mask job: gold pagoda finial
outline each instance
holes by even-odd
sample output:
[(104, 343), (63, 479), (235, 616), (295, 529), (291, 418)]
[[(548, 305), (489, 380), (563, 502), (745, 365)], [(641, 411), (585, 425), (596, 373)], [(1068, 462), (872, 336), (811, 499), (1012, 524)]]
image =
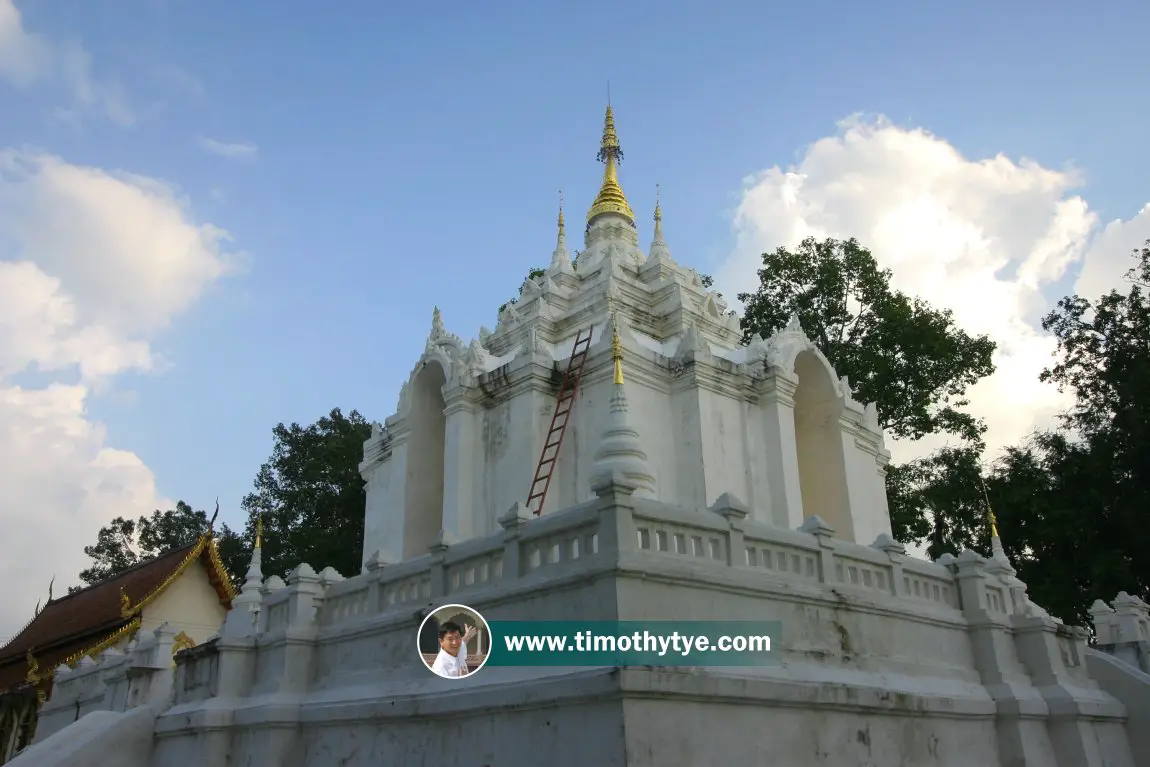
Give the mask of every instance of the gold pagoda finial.
[(984, 481), (980, 476), (980, 481), (983, 490), (992, 540), (994, 538), (998, 538), (999, 536), (996, 524), (996, 518), (990, 503), (986, 486)]
[(564, 199), (562, 190), (560, 188), (559, 193), (558, 229), (561, 236), (565, 233), (565, 222), (563, 208)]
[(605, 164), (603, 180), (599, 191), (588, 213), (588, 223), (597, 216), (607, 213), (613, 213), (623, 216), (634, 226), (634, 214), (618, 181), (617, 164), (622, 161), (623, 156), (615, 126), (613, 110), (609, 102), (605, 114), (601, 146), (596, 159)]
[(262, 548), (262, 534), (263, 530), (262, 517), (262, 511), (257, 513), (257, 520), (255, 542), (254, 544), (255, 548)]
[(613, 383), (621, 386), (624, 382), (622, 363), (622, 347), (618, 331), (618, 327), (616, 317), (613, 312), (612, 317), (612, 353), (614, 364), (614, 372)]
[(661, 222), (660, 192), (660, 185), (656, 184), (655, 206), (654, 215), (654, 219), (656, 223)]

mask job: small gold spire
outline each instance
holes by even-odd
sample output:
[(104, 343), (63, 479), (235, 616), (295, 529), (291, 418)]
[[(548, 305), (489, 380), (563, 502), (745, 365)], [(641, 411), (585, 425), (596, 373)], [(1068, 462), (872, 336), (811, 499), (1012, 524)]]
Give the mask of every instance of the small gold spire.
[(607, 105), (604, 126), (598, 158), (605, 166), (603, 180), (599, 191), (588, 213), (587, 219), (588, 223), (597, 216), (607, 213), (614, 213), (624, 217), (634, 226), (634, 214), (618, 181), (617, 172), (617, 165), (622, 159), (623, 155), (616, 131), (612, 106)]
[(558, 227), (560, 236), (565, 235), (565, 222), (563, 208), (563, 193), (561, 189), (559, 191), (559, 202), (558, 223)]
[(992, 538), (998, 538), (999, 535), (996, 524), (996, 517), (990, 504), (987, 489), (984, 481), (980, 478), (987, 510), (987, 514)]
[(624, 382), (622, 363), (622, 347), (618, 332), (616, 318), (612, 314), (612, 354), (614, 362), (614, 372), (613, 383), (621, 386)]
[(660, 193), (660, 185), (656, 183), (656, 192), (654, 216), (654, 221), (658, 224), (661, 220)]
[(262, 510), (257, 515), (257, 520), (255, 542), (255, 548), (262, 548), (262, 534), (263, 530), (262, 517)]

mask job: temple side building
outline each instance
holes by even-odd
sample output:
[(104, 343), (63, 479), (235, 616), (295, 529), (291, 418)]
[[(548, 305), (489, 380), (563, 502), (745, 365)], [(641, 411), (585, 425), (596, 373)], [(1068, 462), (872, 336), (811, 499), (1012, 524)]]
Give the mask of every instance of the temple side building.
[[(45, 733), (42, 714), (68, 707), (66, 723), (103, 704), (93, 699), (64, 701), (53, 693), (57, 676), (94, 665), (105, 654), (121, 655), (139, 635), (150, 635), (162, 626), (171, 634), (176, 648), (195, 646), (216, 634), (235, 593), (211, 537), (206, 534), (194, 543), (141, 563), (112, 577), (55, 599), (50, 598), (35, 614), (28, 624), (0, 650), (0, 765)], [(167, 665), (175, 665), (169, 653)]]
[[(768, 338), (743, 339), (738, 320), (698, 274), (672, 259), (658, 203), (646, 252), (618, 173), (622, 154), (613, 109), (607, 107), (598, 155), (605, 172), (586, 218), (582, 251), (572, 257), (562, 209), (551, 264), (472, 341), (451, 334), (437, 308), (423, 352), (402, 388), (394, 414), (372, 430), (360, 469), (368, 485), (362, 570), (346, 574), (301, 563), (285, 577), (263, 575), (260, 545), (216, 637), (178, 653), (169, 695), (89, 715), (30, 747), (13, 767), (365, 767), (425, 764), (574, 767), (672, 767), (913, 765), (917, 767), (1131, 767), (1150, 763), (1150, 677), (1120, 658), (1140, 657), (1146, 607), (1116, 602), (1107, 632), (1127, 644), (1106, 654), (1088, 646), (1089, 631), (1065, 624), (1032, 602), (991, 525), (990, 550), (921, 561), (892, 538), (883, 476), (889, 458), (873, 404), (860, 403), (794, 320)], [(487, 666), (460, 679), (439, 678), (421, 660), (423, 618), (450, 604), (490, 622), (536, 620), (543, 635), (554, 621), (778, 621), (772, 663), (750, 666), (567, 666)]]

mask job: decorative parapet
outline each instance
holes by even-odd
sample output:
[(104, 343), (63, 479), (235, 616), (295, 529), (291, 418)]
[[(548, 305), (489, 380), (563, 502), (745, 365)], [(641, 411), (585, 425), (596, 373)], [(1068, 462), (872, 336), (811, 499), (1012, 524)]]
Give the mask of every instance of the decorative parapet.
[(177, 634), (166, 622), (150, 633), (135, 636), (123, 651), (115, 647), (109, 647), (95, 656), (83, 655), (73, 667), (63, 663), (54, 670), (54, 682), (51, 696), (40, 712), (36, 741), (40, 741), (89, 712), (101, 710), (122, 712), (141, 705), (166, 705), (172, 693), (173, 651)]
[(1146, 673), (1150, 673), (1150, 605), (1122, 590), (1109, 605), (1101, 600), (1096, 600), (1090, 610), (1093, 624), (1097, 649), (1113, 656)]

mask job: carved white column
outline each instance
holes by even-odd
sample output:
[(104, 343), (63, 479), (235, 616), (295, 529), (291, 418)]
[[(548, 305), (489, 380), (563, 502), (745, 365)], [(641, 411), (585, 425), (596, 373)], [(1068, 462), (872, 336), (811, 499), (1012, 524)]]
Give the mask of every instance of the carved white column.
[(804, 520), (794, 418), (794, 397), (798, 383), (797, 377), (773, 366), (770, 378), (765, 379), (760, 400), (766, 455), (759, 458), (756, 470), (766, 471), (771, 508), (771, 521), (778, 526), (794, 529), (800, 526)]
[(471, 539), (480, 533), (477, 523), (477, 499), (479, 495), (475, 480), (475, 455), (482, 449), (479, 440), (478, 407), (470, 401), (468, 389), (456, 387), (445, 393), (446, 430), (444, 448), (443, 503), (442, 515), (444, 532), (450, 540), (459, 541)]

